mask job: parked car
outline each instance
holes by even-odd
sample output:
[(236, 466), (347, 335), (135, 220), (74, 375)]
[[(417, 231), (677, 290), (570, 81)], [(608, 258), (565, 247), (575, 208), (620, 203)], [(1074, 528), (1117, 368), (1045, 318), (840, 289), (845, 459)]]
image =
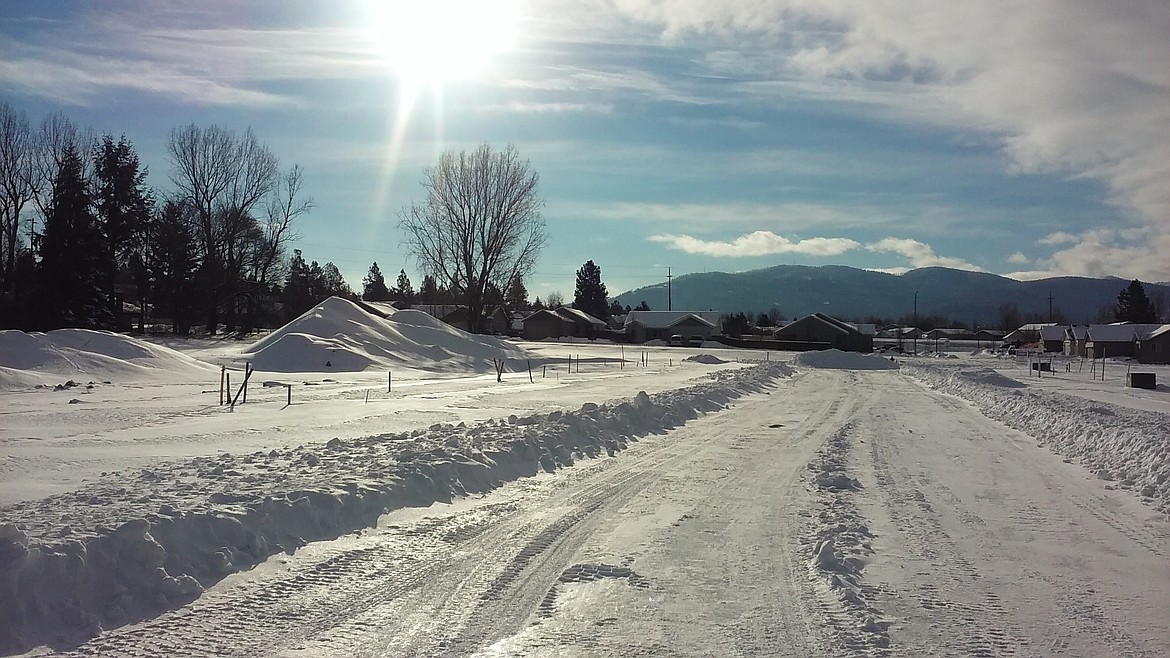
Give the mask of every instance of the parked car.
[(681, 346), (686, 345), (683, 336), (679, 335), (671, 335), (668, 340), (668, 344), (671, 346)]

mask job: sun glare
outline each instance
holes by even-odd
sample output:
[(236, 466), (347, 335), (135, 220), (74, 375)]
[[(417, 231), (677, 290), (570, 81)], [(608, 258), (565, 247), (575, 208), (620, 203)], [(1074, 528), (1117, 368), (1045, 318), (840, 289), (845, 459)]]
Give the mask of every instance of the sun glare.
[(436, 84), (475, 75), (499, 53), (509, 48), (514, 37), (518, 13), (517, 0), (371, 0), (371, 31), (375, 41), (396, 73), (416, 85)]

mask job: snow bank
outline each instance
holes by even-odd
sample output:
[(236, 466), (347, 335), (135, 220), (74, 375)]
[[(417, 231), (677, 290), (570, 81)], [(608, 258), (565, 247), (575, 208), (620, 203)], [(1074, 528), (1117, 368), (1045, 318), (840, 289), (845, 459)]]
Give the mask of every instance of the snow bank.
[(1022, 384), (985, 368), (912, 366), (907, 371), (935, 389), (956, 395), (972, 402), (987, 416), (1034, 437), (1057, 453), (1078, 461), (1102, 479), (1116, 481), (1117, 486), (1137, 492), (1149, 505), (1170, 515), (1170, 415), (1128, 408), (1048, 391), (1022, 388)]
[(576, 460), (615, 455), (638, 437), (667, 431), (703, 414), (723, 409), (731, 400), (761, 390), (792, 371), (783, 364), (773, 363), (712, 373), (706, 381), (681, 389), (602, 403), (586, 403), (577, 410), (488, 421), (474, 426), (437, 424), (425, 430), (350, 439), (334, 438), (326, 443), (240, 455), (226, 454), (167, 463), (133, 472), (108, 473), (77, 491), (37, 501), (25, 501), (0, 509), (6, 522), (0, 525), (0, 649), (21, 651), (45, 642), (68, 643), (181, 606), (230, 573), (250, 568), (276, 553), (373, 525), (387, 511), (405, 506), (424, 506), (460, 495), (491, 490), (505, 481), (573, 465)]
[(794, 364), (810, 367), (828, 369), (869, 370), (890, 370), (899, 368), (896, 363), (883, 357), (852, 352), (845, 352), (835, 349), (821, 351), (803, 352), (793, 359)]
[(722, 364), (727, 363), (727, 361), (711, 354), (698, 354), (683, 359), (683, 361), (693, 362), (710, 365)]
[(417, 310), (399, 310), (384, 319), (368, 313), (352, 302), (338, 297), (331, 297), (283, 327), (245, 349), (244, 353), (251, 356), (253, 368), (273, 372), (353, 372), (396, 365), (429, 370), (461, 370), (488, 371), (493, 359), (526, 359), (528, 354), (514, 345), (492, 337), (469, 334)]
[(161, 373), (166, 380), (183, 379), (206, 379), (216, 368), (172, 349), (113, 332), (78, 329), (61, 329), (45, 333), (10, 330), (0, 331), (0, 388), (10, 389), (39, 384), (54, 384), (68, 378), (129, 381), (158, 381)]

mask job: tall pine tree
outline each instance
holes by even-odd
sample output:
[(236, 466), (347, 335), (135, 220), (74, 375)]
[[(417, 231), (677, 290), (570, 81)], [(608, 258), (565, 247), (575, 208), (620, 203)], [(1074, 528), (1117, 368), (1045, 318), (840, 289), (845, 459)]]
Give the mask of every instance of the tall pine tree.
[(590, 259), (576, 272), (576, 284), (573, 308), (583, 311), (598, 319), (607, 319), (609, 307), (606, 285), (601, 281), (601, 269)]
[(1127, 321), (1135, 323), (1154, 323), (1158, 321), (1156, 308), (1148, 297), (1141, 282), (1135, 279), (1123, 290), (1119, 294), (1117, 303), (1114, 309), (1114, 316), (1117, 321)]
[(106, 270), (105, 288), (110, 292), (110, 308), (115, 317), (121, 316), (122, 300), (132, 295), (140, 308), (139, 320), (141, 325), (145, 318), (144, 312), (148, 296), (147, 258), (148, 234), (152, 214), (153, 200), (145, 182), (147, 172), (140, 165), (138, 156), (130, 143), (124, 136), (115, 144), (111, 136), (105, 135), (95, 152), (94, 161), (97, 184), (94, 200), (98, 221), (105, 239), (106, 248), (102, 256)]
[(383, 274), (375, 260), (370, 267), (367, 275), (363, 279), (363, 286), (362, 299), (368, 301), (386, 301), (390, 299), (390, 294)]
[(185, 336), (190, 332), (197, 310), (201, 305), (195, 285), (195, 274), (199, 266), (199, 260), (197, 252), (196, 225), (193, 209), (182, 202), (169, 200), (162, 205), (152, 226), (148, 259), (149, 276), (153, 283), (153, 300), (155, 317), (171, 318), (173, 333)]
[(40, 247), (41, 260), (39, 277), (44, 295), (43, 326), (49, 329), (68, 327), (113, 329), (113, 317), (109, 305), (108, 271), (101, 256), (107, 251), (101, 231), (93, 212), (92, 201), (84, 176), (84, 165), (76, 147), (70, 144), (64, 151), (52, 187), (50, 203), (46, 209)]
[(413, 286), (410, 280), (402, 268), (397, 278), (394, 291), (394, 296), (398, 299), (408, 304), (414, 301), (415, 293)]

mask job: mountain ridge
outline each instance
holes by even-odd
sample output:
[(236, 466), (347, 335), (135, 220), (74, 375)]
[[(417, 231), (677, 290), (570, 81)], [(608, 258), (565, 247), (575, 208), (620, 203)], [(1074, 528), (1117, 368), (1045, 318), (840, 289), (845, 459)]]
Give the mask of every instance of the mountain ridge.
[[(1129, 280), (1114, 277), (1102, 278), (1064, 276), (1032, 281), (1019, 281), (995, 274), (940, 267), (918, 268), (899, 275), (839, 265), (781, 265), (738, 273), (714, 272), (680, 275), (671, 284), (671, 308), (678, 310), (711, 310), (726, 313), (759, 313), (779, 309), (782, 318), (798, 317), (819, 311), (841, 318), (897, 318), (914, 316), (916, 296), (918, 318), (941, 316), (967, 325), (997, 326), (1003, 318), (1003, 305), (1014, 304), (1020, 316), (1048, 318), (1050, 295), (1053, 315), (1058, 321), (1061, 316), (1074, 323), (1096, 322), (1103, 311), (1110, 310)], [(633, 307), (644, 301), (657, 311), (667, 309), (667, 286), (665, 282), (623, 292), (615, 297), (620, 304)], [(1164, 313), (1165, 301), (1170, 299), (1170, 284), (1143, 282), (1147, 293)]]

